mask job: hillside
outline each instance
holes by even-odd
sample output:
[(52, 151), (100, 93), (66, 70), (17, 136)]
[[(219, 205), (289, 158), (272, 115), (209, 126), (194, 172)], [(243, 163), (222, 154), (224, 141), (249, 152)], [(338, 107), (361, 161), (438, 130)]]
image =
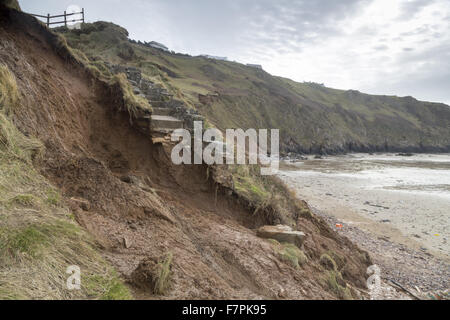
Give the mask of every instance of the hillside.
[[(74, 34), (84, 46), (82, 51), (69, 47), (64, 39), (31, 16), (0, 6), (0, 299), (127, 299), (131, 298), (158, 299), (349, 299), (366, 295), (366, 268), (373, 263), (368, 254), (330, 228), (310, 211), (309, 207), (276, 178), (258, 176), (258, 167), (218, 167), (202, 165), (174, 165), (170, 159), (170, 144), (152, 135), (148, 115), (155, 109), (134, 93), (123, 75), (112, 75), (104, 63), (89, 52), (89, 46), (112, 63), (125, 63), (124, 58), (139, 61), (140, 50), (148, 55), (148, 49), (129, 44), (124, 30), (114, 26), (112, 32), (105, 29), (111, 25), (103, 23), (85, 26), (93, 32)], [(154, 55), (161, 63), (142, 61), (145, 77), (171, 89), (177, 98), (192, 107), (197, 88), (177, 91), (176, 83), (183, 85), (197, 81), (170, 71), (177, 68), (163, 55), (155, 50)], [(278, 224), (304, 232), (303, 243), (299, 245), (260, 238), (255, 231), (262, 226)], [(79, 265), (82, 273), (81, 291), (68, 291), (65, 286), (68, 265)], [(192, 58), (176, 56), (181, 61)]]
[(166, 52), (129, 40), (127, 31), (119, 26), (104, 21), (84, 25), (81, 30), (58, 29), (67, 40), (70, 46), (80, 50), (94, 63), (105, 61), (109, 63), (137, 67), (141, 69), (144, 75), (161, 84), (189, 107), (198, 110), (213, 125), (220, 129), (233, 128), (280, 128), (282, 152), (291, 151), (301, 153), (331, 153), (353, 151), (388, 151), (439, 152), (450, 151), (450, 107), (444, 104), (424, 102), (419, 101), (411, 97), (379, 96), (364, 94), (353, 90), (345, 91), (332, 89), (313, 83), (298, 83), (291, 80), (273, 76), (263, 71), (233, 62), (213, 60), (204, 58)]

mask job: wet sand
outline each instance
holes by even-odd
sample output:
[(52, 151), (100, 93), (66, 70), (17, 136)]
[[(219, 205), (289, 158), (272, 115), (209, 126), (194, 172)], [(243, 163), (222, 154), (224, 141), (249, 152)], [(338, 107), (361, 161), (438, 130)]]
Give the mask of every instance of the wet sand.
[(426, 290), (443, 289), (447, 287), (450, 279), (450, 247), (448, 241), (450, 233), (450, 155), (415, 155), (411, 157), (402, 157), (391, 154), (375, 155), (354, 154), (344, 156), (328, 157), (321, 160), (309, 160), (292, 163), (284, 161), (279, 175), (289, 186), (295, 190), (300, 198), (305, 199), (316, 212), (321, 215), (333, 226), (338, 222), (344, 224), (342, 229), (334, 228), (346, 235), (372, 254), (376, 262), (384, 266), (386, 277)]

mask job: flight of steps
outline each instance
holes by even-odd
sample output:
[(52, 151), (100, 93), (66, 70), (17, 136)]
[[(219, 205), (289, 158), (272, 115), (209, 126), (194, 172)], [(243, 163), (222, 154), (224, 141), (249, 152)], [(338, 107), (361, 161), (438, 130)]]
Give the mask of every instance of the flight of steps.
[(137, 68), (125, 66), (108, 64), (112, 73), (125, 73), (129, 82), (132, 86), (134, 94), (144, 98), (151, 104), (153, 111), (150, 113), (142, 112), (134, 121), (135, 126), (142, 132), (149, 133), (154, 141), (158, 140), (170, 141), (170, 135), (175, 129), (184, 128), (192, 131), (193, 127), (194, 121), (203, 121), (204, 118), (195, 110), (188, 108), (184, 102), (173, 98), (173, 95), (159, 84), (155, 83), (148, 79), (142, 77), (141, 71)]

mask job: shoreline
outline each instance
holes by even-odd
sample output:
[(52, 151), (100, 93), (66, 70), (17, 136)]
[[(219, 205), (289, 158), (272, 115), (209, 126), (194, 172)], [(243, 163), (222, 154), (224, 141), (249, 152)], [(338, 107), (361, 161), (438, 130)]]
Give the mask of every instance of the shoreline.
[[(322, 217), (333, 229), (345, 236), (370, 254), (373, 260), (382, 270), (382, 279), (393, 280), (418, 294), (417, 288), (422, 292), (430, 292), (450, 289), (450, 256), (448, 252), (446, 224), (448, 220), (446, 213), (442, 213), (442, 203), (426, 196), (414, 197), (396, 192), (389, 193), (385, 190), (374, 190), (349, 178), (353, 173), (359, 174), (368, 167), (353, 169), (361, 163), (352, 163), (351, 168), (339, 166), (341, 159), (337, 159), (337, 164), (333, 163), (335, 159), (309, 160), (304, 162), (301, 167), (283, 162), (279, 176), (290, 188), (294, 190), (299, 198), (307, 202), (315, 214)], [(415, 200), (426, 204), (426, 208), (418, 207), (417, 213), (410, 208), (416, 206)], [(425, 234), (431, 234), (430, 230), (436, 230), (439, 228), (440, 237), (430, 235), (427, 239)], [(331, 175), (324, 174), (324, 170), (329, 174), (330, 166), (334, 166)], [(337, 228), (335, 224), (342, 224), (343, 228)], [(300, 171), (297, 175), (294, 171)]]
[[(362, 249), (367, 251), (372, 258), (373, 262), (379, 266), (381, 270), (381, 278), (386, 281), (393, 280), (408, 288), (417, 294), (416, 286), (422, 292), (431, 292), (439, 290), (447, 290), (450, 286), (450, 264), (444, 260), (425, 252), (415, 250), (403, 244), (373, 234), (367, 231), (362, 230), (357, 226), (349, 225), (338, 231), (341, 235), (345, 236), (355, 243)], [(314, 207), (311, 207), (314, 213), (321, 217), (334, 229), (337, 223), (344, 223), (344, 221), (337, 218), (331, 214), (322, 211)]]

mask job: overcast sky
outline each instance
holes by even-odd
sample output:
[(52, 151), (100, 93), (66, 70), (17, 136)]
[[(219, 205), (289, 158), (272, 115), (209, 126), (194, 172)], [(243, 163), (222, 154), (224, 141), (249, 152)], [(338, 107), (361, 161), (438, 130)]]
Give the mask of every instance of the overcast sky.
[(130, 32), (130, 38), (143, 41), (153, 40), (164, 43), (172, 50), (193, 55), (204, 54), (223, 56), (239, 62), (260, 64), (271, 74), (290, 78), (297, 81), (312, 81), (322, 83), (329, 87), (344, 89), (354, 89), (373, 94), (411, 95), (419, 99), (450, 104), (450, 0), (225, 0), (90, 0), (19, 0), (23, 11), (44, 14), (61, 14), (70, 4), (86, 8), (86, 19), (90, 22), (100, 20), (111, 21), (124, 27)]

